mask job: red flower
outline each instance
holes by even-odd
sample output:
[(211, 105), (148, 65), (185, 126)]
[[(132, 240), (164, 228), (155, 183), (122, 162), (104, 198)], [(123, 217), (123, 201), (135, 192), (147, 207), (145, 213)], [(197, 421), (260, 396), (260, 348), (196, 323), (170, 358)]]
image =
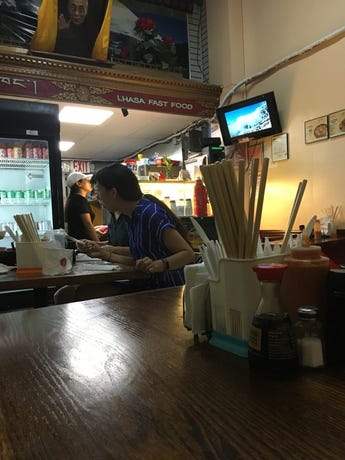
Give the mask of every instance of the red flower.
[(138, 30), (154, 30), (156, 29), (156, 25), (154, 21), (152, 19), (146, 18), (138, 18), (138, 20), (136, 22), (135, 29)]
[(166, 36), (162, 38), (162, 42), (168, 45), (173, 45), (174, 43), (172, 37), (168, 36)]

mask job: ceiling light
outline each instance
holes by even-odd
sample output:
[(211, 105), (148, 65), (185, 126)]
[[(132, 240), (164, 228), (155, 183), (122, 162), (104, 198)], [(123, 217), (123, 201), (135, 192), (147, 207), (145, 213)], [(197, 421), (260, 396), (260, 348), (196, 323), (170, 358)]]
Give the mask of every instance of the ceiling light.
[(66, 106), (59, 112), (59, 118), (60, 122), (80, 124), (91, 125), (100, 125), (112, 115), (113, 115), (113, 112), (109, 110), (96, 109), (76, 107), (70, 106)]
[(75, 145), (75, 142), (69, 141), (60, 141), (59, 144), (59, 148), (61, 152), (65, 152), (67, 151)]

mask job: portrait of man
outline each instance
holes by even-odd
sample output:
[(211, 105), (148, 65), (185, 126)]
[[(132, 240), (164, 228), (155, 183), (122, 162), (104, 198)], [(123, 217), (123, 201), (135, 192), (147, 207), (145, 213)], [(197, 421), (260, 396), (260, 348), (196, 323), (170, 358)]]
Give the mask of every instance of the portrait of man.
[(109, 44), (111, 12), (112, 0), (42, 0), (38, 14), (37, 28), (31, 42), (31, 50), (54, 52), (60, 54), (102, 60), (106, 60)]
[(95, 39), (91, 34), (92, 29), (88, 23), (87, 19), (88, 11), (88, 0), (67, 0), (67, 4), (66, 11), (60, 12), (58, 20), (58, 26), (57, 37), (54, 51), (57, 53), (85, 57), (90, 57)]

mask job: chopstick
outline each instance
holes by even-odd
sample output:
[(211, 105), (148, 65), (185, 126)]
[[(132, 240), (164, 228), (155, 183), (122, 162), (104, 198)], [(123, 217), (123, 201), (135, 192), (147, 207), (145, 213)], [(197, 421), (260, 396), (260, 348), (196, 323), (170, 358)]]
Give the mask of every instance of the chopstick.
[(22, 236), (25, 241), (30, 242), (36, 242), (40, 241), (39, 235), (32, 215), (31, 213), (29, 214), (15, 215), (13, 216), (17, 224), (22, 232)]
[(257, 158), (253, 158), (251, 164), (251, 185), (249, 205), (248, 214), (248, 223), (246, 239), (245, 250), (245, 256), (246, 258), (251, 256), (252, 248), (252, 244), (253, 234), (252, 236), (254, 218), (255, 202), (257, 182), (258, 173), (259, 159)]
[(300, 182), (298, 188), (290, 215), (290, 216), (287, 229), (281, 247), (281, 251), (279, 252), (283, 253), (286, 251), (287, 245), (290, 237), (291, 231), (295, 221), (304, 192), (307, 184), (307, 180), (305, 178), (304, 180)]
[(255, 257), (260, 226), (263, 206), (266, 183), (268, 171), (269, 162), (269, 158), (265, 157), (263, 160), (259, 190), (258, 199), (255, 216), (252, 243), (250, 257)]

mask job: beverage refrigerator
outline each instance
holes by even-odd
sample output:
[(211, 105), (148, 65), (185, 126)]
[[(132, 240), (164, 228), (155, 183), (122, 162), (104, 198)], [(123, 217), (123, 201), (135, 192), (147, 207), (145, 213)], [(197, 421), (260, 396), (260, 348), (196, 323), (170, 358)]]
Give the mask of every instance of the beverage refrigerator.
[[(5, 99), (0, 99), (0, 229), (4, 231), (6, 225), (14, 232), (19, 231), (13, 216), (19, 214), (32, 214), (40, 236), (54, 228), (64, 228), (63, 209), (61, 155), (59, 148), (60, 132), (59, 112), (58, 105), (34, 102)], [(0, 242), (1, 248), (10, 248), (13, 241), (8, 232)]]

